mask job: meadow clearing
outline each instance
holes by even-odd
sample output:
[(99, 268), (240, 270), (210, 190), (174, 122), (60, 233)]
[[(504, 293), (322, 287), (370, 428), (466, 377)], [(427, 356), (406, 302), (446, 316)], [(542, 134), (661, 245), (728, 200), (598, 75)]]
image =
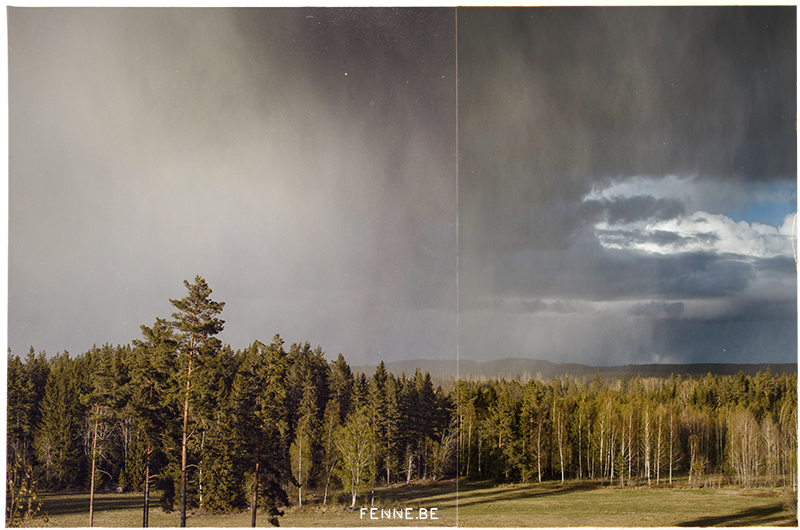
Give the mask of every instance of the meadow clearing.
[[(563, 485), (557, 481), (538, 484), (496, 485), (487, 481), (449, 481), (422, 483), (376, 489), (374, 511), (370, 512), (364, 494), (358, 499), (367, 510), (342, 508), (346, 495), (334, 496), (335, 506), (322, 507), (320, 499), (310, 496), (302, 508), (288, 507), (279, 522), (282, 527), (428, 526), (465, 527), (634, 527), (797, 526), (797, 495), (777, 488), (713, 488), (691, 489), (681, 482), (671, 486), (621, 488), (593, 481), (572, 481)], [(95, 501), (94, 525), (104, 527), (141, 527), (141, 495), (126, 494), (97, 494)], [(41, 496), (49, 520), (48, 526), (75, 527), (88, 525), (88, 494), (46, 494)], [(188, 527), (249, 527), (251, 518), (248, 511), (230, 514), (192, 513), (187, 520)], [(167, 513), (155, 505), (150, 512), (150, 526), (178, 526), (178, 511)], [(259, 516), (258, 526), (269, 526), (266, 517)], [(430, 518), (432, 508), (436, 508), (434, 520)]]

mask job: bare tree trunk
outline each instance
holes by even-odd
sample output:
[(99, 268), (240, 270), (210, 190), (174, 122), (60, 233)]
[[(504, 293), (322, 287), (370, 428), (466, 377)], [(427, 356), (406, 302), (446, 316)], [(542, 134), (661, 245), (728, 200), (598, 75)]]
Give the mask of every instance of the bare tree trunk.
[(469, 477), (470, 462), (471, 458), (471, 442), (472, 422), (470, 418), (469, 430), (468, 428), (467, 447), (467, 452), (466, 471), (464, 475), (465, 477)]
[(657, 414), (658, 430), (656, 446), (656, 484), (659, 485), (660, 483), (660, 469), (662, 457), (662, 450), (663, 438), (662, 434), (663, 418), (660, 411)]
[(672, 475), (674, 455), (674, 411), (670, 410), (670, 427), (669, 454), (669, 483), (672, 484)]
[(149, 473), (149, 461), (145, 467), (144, 497), (143, 504), (143, 523), (142, 527), (146, 529), (149, 525), (149, 484), (150, 480)]
[(96, 413), (94, 430), (93, 435), (92, 449), (91, 466), (90, 491), (89, 514), (89, 527), (93, 527), (93, 510), (95, 470), (96, 462), (96, 447), (99, 418), (99, 405), (97, 405), (95, 413)]
[(542, 468), (541, 464), (542, 450), (542, 427), (541, 423), (537, 423), (537, 462), (538, 482), (541, 483), (542, 481)]
[(143, 528), (147, 528), (149, 525), (149, 503), (150, 477), (149, 465), (152, 448), (150, 441), (148, 440), (147, 444), (143, 491)]
[(259, 462), (257, 459), (255, 466), (255, 474), (254, 478), (253, 491), (251, 503), (251, 527), (256, 527), (257, 513), (257, 504), (258, 486), (259, 466)]
[(302, 463), (303, 455), (302, 450), (303, 440), (302, 433), (299, 437), (298, 462), (298, 483), (301, 483), (298, 487), (298, 507), (302, 508)]
[(578, 476), (579, 480), (583, 478), (582, 467), (582, 448), (583, 444), (582, 440), (583, 434), (582, 435), (583, 427), (583, 419), (582, 412), (579, 412), (578, 437), (578, 457), (579, 463)]
[(482, 446), (482, 437), (480, 432), (479, 430), (477, 434), (478, 438), (478, 444), (477, 465), (478, 475), (480, 478), (481, 474), (481, 468)]
[(649, 408), (645, 407), (644, 430), (643, 438), (644, 442), (645, 473), (649, 486), (651, 483), (651, 442), (651, 426)]
[(181, 486), (180, 509), (180, 527), (186, 527), (187, 490), (187, 439), (188, 421), (189, 403), (190, 377), (192, 369), (192, 357), (189, 355), (189, 360), (186, 385), (186, 391), (184, 403), (181, 454)]

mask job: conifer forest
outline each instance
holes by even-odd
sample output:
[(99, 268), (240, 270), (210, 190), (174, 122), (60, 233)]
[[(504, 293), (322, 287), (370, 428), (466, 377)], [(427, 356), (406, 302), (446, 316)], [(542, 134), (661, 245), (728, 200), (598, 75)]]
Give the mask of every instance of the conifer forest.
[(612, 379), (559, 377), (551, 380), (433, 380), (427, 372), (392, 374), (381, 361), (374, 373), (355, 373), (341, 352), (334, 358), (305, 341), (287, 344), (280, 335), (235, 351), (215, 337), (224, 327), (222, 302), (213, 301), (210, 288), (200, 276), (186, 283), (186, 298), (170, 301), (176, 310), (172, 317), (141, 326), (142, 336), (125, 345), (94, 347), (84, 353), (47, 355), (32, 348), (24, 358), (9, 352), (7, 380), (7, 496), (34, 483), (39, 490), (142, 492), (143, 525), (147, 527), (150, 492), (157, 491), (161, 508), (179, 511), (184, 526), (187, 510), (202, 509), (218, 513), (244, 509), (277, 525), (286, 506), (302, 506), (311, 492), (326, 506), (345, 499), (346, 508), (368, 504), (372, 490), (385, 485), (458, 478), (492, 480), (496, 483), (589, 480), (622, 487), (669, 484), (679, 476), (692, 487), (765, 486), (797, 487), (797, 375), (760, 372), (756, 375)]

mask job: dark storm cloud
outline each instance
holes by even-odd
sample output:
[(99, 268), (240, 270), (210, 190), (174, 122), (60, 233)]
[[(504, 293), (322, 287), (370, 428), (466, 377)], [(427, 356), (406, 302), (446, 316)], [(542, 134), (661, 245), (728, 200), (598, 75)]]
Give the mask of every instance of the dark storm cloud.
[(727, 297), (743, 292), (756, 277), (753, 265), (745, 261), (706, 254), (694, 254), (689, 256), (663, 258), (658, 261), (657, 268), (658, 273), (657, 288), (658, 292), (666, 296), (693, 297)]
[(502, 296), (521, 296), (533, 298), (555, 298), (597, 300), (610, 300), (632, 296), (648, 297), (657, 295), (656, 282), (659, 277), (658, 264), (660, 258), (631, 251), (609, 251), (590, 239), (565, 250), (523, 250), (498, 254), (493, 263), (491, 289), (493, 293)]
[(658, 260), (649, 256), (638, 256), (632, 252), (609, 252), (602, 248), (575, 247), (568, 250), (534, 251), (521, 251), (499, 255), (494, 262), (492, 292), (498, 295), (538, 298), (554, 298), (596, 300), (624, 298), (632, 295), (656, 296), (655, 284)]
[(676, 302), (672, 303), (654, 300), (647, 303), (641, 303), (635, 304), (629, 308), (628, 313), (635, 316), (644, 316), (653, 318), (674, 317), (678, 317), (683, 314), (685, 308), (683, 302)]
[[(681, 201), (667, 198), (657, 199), (651, 196), (637, 196), (633, 197), (615, 197), (611, 199), (595, 199), (580, 201), (555, 201), (531, 206), (519, 214), (518, 218), (491, 242), (495, 248), (513, 248), (516, 242), (524, 248), (527, 240), (535, 240), (538, 247), (551, 248), (562, 248), (573, 240), (577, 230), (603, 220), (610, 223), (673, 219), (684, 213), (685, 207)], [(492, 216), (503, 216), (507, 205), (500, 204)]]
[(792, 326), (792, 321), (797, 319), (797, 301), (788, 295), (783, 299), (778, 298), (770, 299), (752, 299), (744, 297), (726, 305), (723, 312), (710, 312), (706, 314), (701, 311), (694, 319), (699, 322), (718, 323), (724, 323), (754, 321), (758, 322), (771, 320), (780, 321), (791, 328), (797, 326)]
[(781, 319), (710, 321), (704, 321), (681, 319), (654, 319), (651, 348), (658, 351), (687, 363), (701, 363), (706, 362), (721, 363), (784, 362), (795, 362), (797, 358), (797, 330), (796, 319)]
[[(494, 155), (499, 159), (515, 150), (517, 156), (507, 162), (528, 167), (534, 174), (543, 167), (559, 178), (637, 174), (685, 173), (720, 176), (738, 174), (755, 179), (785, 177), (795, 173), (796, 161), (786, 153), (796, 152), (793, 133), (796, 104), (795, 29), (794, 8), (639, 7), (635, 8), (528, 8), (510, 9), (468, 8), (459, 10), (460, 106), (467, 122), (460, 132), (466, 141), (477, 136), (500, 148)], [(559, 184), (560, 193), (569, 193), (581, 185)], [(492, 128), (506, 118), (510, 127)]]
[[(650, 362), (668, 359), (680, 362), (702, 350), (689, 348), (680, 333), (695, 334), (691, 323), (702, 306), (715, 315), (743, 318), (736, 305), (745, 297), (766, 301), (793, 299), (797, 281), (793, 263), (768, 261), (786, 252), (785, 215), (772, 206), (786, 202), (796, 187), (796, 8), (774, 7), (467, 8), (458, 10), (459, 112), (459, 287), (461, 356), (479, 356), (495, 342), (507, 350), (554, 359)], [(544, 305), (555, 300), (590, 303), (596, 311), (556, 315)], [(793, 355), (787, 337), (796, 335), (796, 323), (791, 326), (768, 355)], [(736, 224), (762, 210), (775, 229)], [(497, 304), (494, 300), (533, 300), (528, 308)], [(650, 322), (669, 321), (669, 331), (656, 336)], [(754, 323), (749, 332), (763, 336)]]
[(776, 257), (763, 259), (758, 261), (754, 265), (758, 271), (777, 276), (779, 275), (784, 276), (796, 274), (797, 272), (796, 264), (792, 257), (784, 256), (778, 256)]
[(788, 268), (785, 260), (780, 260), (781, 268), (772, 260), (746, 261), (735, 256), (721, 256), (705, 253), (696, 253), (673, 256), (652, 255), (631, 251), (616, 251), (586, 246), (565, 251), (525, 251), (504, 254), (498, 258), (494, 270), (493, 291), (498, 294), (524, 296), (535, 298), (564, 298), (594, 300), (608, 300), (651, 297), (684, 298), (733, 297), (746, 290), (756, 279), (756, 268), (774, 268), (776, 281), (791, 281), (795, 272)]
[(533, 300), (521, 300), (516, 303), (511, 302), (505, 303), (506, 309), (526, 313), (533, 313), (546, 312), (560, 314), (570, 314), (583, 312), (589, 310), (584, 303), (567, 300), (556, 300), (550, 302), (537, 299)]
[(635, 196), (633, 197), (616, 197), (612, 199), (590, 200), (584, 203), (587, 207), (596, 204), (604, 210), (606, 220), (610, 223), (629, 223), (649, 219), (666, 220), (673, 219), (685, 213), (685, 206), (681, 200), (666, 198), (657, 199), (652, 196)]
[(540, 230), (515, 237), (501, 235), (533, 204), (548, 211), (560, 200), (575, 201), (608, 177), (677, 174), (744, 180), (793, 179), (796, 172), (796, 30), (794, 8), (685, 8), (650, 7), (646, 8), (527, 8), (511, 9), (469, 8), (459, 10), (459, 131), (462, 219), (466, 243), (494, 248), (509, 244), (552, 249), (553, 241), (546, 222)]

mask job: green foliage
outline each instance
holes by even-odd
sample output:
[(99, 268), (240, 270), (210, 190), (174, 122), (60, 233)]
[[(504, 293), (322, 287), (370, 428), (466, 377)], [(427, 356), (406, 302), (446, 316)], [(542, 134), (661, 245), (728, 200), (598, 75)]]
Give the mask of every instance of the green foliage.
[(78, 430), (83, 416), (79, 400), (80, 395), (76, 386), (75, 363), (66, 352), (54, 357), (45, 388), (44, 397), (41, 404), (42, 419), (37, 428), (34, 443), (38, 460), (44, 468), (44, 483), (50, 487), (61, 487), (76, 484), (80, 476), (78, 472), (80, 468), (78, 438)]
[(9, 355), (7, 369), (7, 462), (15, 464), (18, 460), (25, 464), (31, 461), (31, 449), (34, 424), (35, 390), (33, 381), (26, 372), (25, 366), (18, 357)]
[(227, 512), (245, 505), (246, 501), (243, 489), (243, 482), (235, 464), (235, 456), (225, 443), (231, 441), (217, 438), (205, 452), (203, 464), (204, 472), (204, 487), (203, 491), (204, 497), (203, 507), (213, 512)]
[(337, 430), (336, 439), (336, 446), (341, 456), (341, 465), (336, 471), (342, 483), (351, 496), (351, 507), (355, 506), (358, 493), (363, 488), (365, 481), (369, 479), (368, 471), (375, 449), (375, 439), (370, 426), (370, 419), (366, 408), (361, 408), (349, 417), (346, 423)]
[(225, 303), (211, 300), (212, 291), (204, 279), (197, 275), (192, 285), (185, 279), (184, 284), (189, 292), (187, 296), (180, 300), (170, 299), (170, 303), (178, 310), (172, 315), (175, 320), (172, 324), (175, 330), (179, 350), (186, 355), (200, 354), (198, 355), (212, 354), (221, 347), (221, 342), (215, 336), (222, 331), (225, 322), (217, 317), (223, 310)]

